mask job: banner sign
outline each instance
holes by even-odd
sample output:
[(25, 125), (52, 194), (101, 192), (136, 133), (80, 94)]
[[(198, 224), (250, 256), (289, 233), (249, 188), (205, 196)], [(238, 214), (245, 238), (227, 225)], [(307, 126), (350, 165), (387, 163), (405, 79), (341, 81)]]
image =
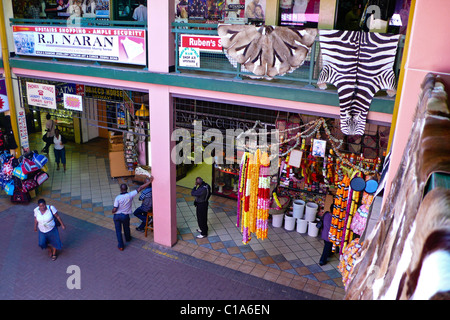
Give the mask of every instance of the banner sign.
[(56, 100), (56, 93), (55, 86), (42, 83), (38, 83), (26, 82), (27, 101), (29, 105), (48, 108), (53, 109), (57, 109)]
[(180, 47), (189, 48), (197, 48), (201, 51), (218, 51), (222, 52), (221, 40), (219, 36), (207, 36), (199, 35), (181, 34), (181, 43)]
[(14, 25), (13, 32), (15, 51), (16, 55), (25, 55), (49, 57), (113, 62), (127, 64), (142, 65), (146, 65), (146, 32), (142, 29), (104, 28), (87, 27), (51, 26), (20, 26)]
[(0, 112), (4, 112), (9, 110), (9, 101), (7, 96), (6, 83), (5, 79), (1, 79), (0, 82)]
[(63, 95), (64, 107), (66, 109), (68, 109), (81, 112), (83, 111), (82, 96), (78, 95), (68, 94), (64, 93)]

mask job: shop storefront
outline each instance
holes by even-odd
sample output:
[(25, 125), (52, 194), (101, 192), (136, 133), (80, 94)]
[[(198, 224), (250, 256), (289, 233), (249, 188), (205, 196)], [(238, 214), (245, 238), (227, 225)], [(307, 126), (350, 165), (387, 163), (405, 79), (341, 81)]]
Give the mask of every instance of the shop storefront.
[[(386, 151), (390, 128), (389, 124), (381, 124), (367, 123), (364, 136), (347, 136), (342, 134), (339, 120), (335, 117), (303, 114), (209, 101), (180, 98), (174, 98), (174, 104), (176, 111), (176, 128), (184, 128), (189, 130), (189, 136), (194, 142), (196, 130), (201, 130), (202, 136), (200, 154), (205, 162), (194, 163), (199, 153), (192, 142), (190, 160), (177, 166), (177, 185), (191, 188), (197, 176), (201, 176), (212, 186), (213, 194), (237, 200), (238, 212), (237, 223), (243, 223), (243, 218), (265, 201), (265, 224), (271, 212), (272, 224), (288, 215), (298, 227), (300, 223), (297, 219), (306, 219), (306, 205), (312, 208), (312, 214), (305, 223), (315, 222), (325, 211), (333, 211), (333, 225), (335, 250), (352, 237), (352, 232), (363, 233), (362, 221), (368, 216), (362, 217), (358, 212), (358, 220), (351, 229), (352, 223), (346, 218), (347, 208), (352, 211), (352, 216), (356, 216), (356, 210), (363, 205), (365, 210), (371, 205)], [(251, 178), (248, 171), (249, 159), (254, 158), (257, 149), (261, 156), (269, 150), (260, 143), (262, 136), (268, 145), (276, 145), (277, 162), (271, 164), (263, 175), (257, 172)], [(208, 165), (207, 158), (211, 149), (211, 140), (205, 138), (207, 130), (215, 130), (225, 136), (221, 147), (214, 149), (223, 153), (221, 159), (213, 151)], [(255, 129), (258, 139), (242, 148), (225, 133), (230, 129), (236, 139), (240, 132)], [(352, 186), (354, 193), (353, 202), (348, 205), (341, 200), (348, 198), (343, 193), (348, 191), (351, 181), (365, 185), (363, 189)], [(246, 189), (246, 179), (257, 179), (255, 190)], [(266, 178), (266, 192), (262, 192), (258, 187), (261, 178)], [(269, 136), (273, 129), (279, 133), (278, 141)], [(248, 242), (249, 236), (243, 229), (244, 242)], [(302, 213), (298, 212), (297, 204), (302, 204)], [(344, 222), (348, 222), (348, 228), (343, 226)]]
[(119, 88), (113, 88), (97, 87), (80, 84), (58, 82), (49, 80), (25, 78), (19, 78), (22, 98), (22, 106), (26, 115), (28, 132), (44, 134), (48, 114), (63, 136), (75, 143), (84, 143), (96, 139), (104, 139), (108, 146), (111, 173), (111, 177), (133, 176), (136, 166), (150, 167), (149, 148), (150, 144), (148, 94), (134, 91), (126, 91)]

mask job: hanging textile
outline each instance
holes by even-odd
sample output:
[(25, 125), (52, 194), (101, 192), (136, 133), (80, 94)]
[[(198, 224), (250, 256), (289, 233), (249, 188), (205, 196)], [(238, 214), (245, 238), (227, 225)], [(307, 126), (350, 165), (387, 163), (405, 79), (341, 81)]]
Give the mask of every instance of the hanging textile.
[(238, 195), (237, 225), (241, 230), (243, 237), (243, 243), (246, 244), (251, 240), (252, 233), (256, 234), (258, 239), (267, 239), (269, 209), (270, 207), (270, 161), (267, 153), (262, 153), (259, 149), (253, 154), (247, 152), (242, 156), (240, 169)]
[(257, 27), (253, 25), (232, 25), (224, 24), (217, 27), (218, 34), (221, 38), (223, 48), (230, 62), (236, 67), (238, 63), (242, 64), (245, 69), (258, 77), (270, 79), (275, 76), (282, 75), (293, 71), (303, 64), (311, 47), (314, 43), (317, 33), (317, 29), (307, 28), (301, 30), (292, 28), (276, 26), (265, 26)]
[(319, 75), (317, 86), (322, 89), (326, 89), (326, 82), (336, 86), (339, 96), (341, 131), (347, 135), (364, 135), (366, 119), (373, 96), (380, 90), (386, 90), (391, 97), (395, 94), (395, 76), (393, 69), (398, 43), (400, 35), (394, 35), (370, 32), (354, 31), (320, 30), (320, 45), (322, 53), (323, 67)]

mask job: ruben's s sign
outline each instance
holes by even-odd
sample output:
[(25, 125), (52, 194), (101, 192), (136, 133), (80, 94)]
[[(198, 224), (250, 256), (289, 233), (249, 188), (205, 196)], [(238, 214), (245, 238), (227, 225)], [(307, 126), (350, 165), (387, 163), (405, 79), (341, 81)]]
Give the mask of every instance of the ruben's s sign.
[(222, 51), (222, 47), (221, 40), (219, 36), (209, 36), (197, 35), (181, 34), (181, 47), (186, 48), (196, 48), (202, 51)]

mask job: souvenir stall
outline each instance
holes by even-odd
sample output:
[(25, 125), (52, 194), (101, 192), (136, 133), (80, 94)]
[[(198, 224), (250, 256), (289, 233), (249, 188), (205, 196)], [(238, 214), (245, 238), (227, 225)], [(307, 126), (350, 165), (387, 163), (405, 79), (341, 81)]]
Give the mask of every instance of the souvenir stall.
[(11, 196), (11, 202), (16, 203), (27, 203), (31, 200), (32, 196), (31, 194), (49, 178), (47, 171), (48, 169), (46, 165), (48, 159), (43, 155), (33, 151), (25, 153), (22, 157), (16, 158), (6, 150), (0, 154), (0, 162), (1, 166), (0, 177), (0, 188), (5, 191), (7, 195)]
[[(373, 201), (373, 193), (377, 190), (379, 174), (383, 160), (386, 127), (378, 126), (372, 127), (378, 135), (365, 134), (360, 141), (367, 141), (366, 136), (377, 137), (377, 148), (367, 147), (362, 143), (359, 149), (359, 154), (349, 151), (356, 148), (354, 140), (340, 134), (339, 126), (334, 119), (316, 118), (305, 123), (300, 115), (294, 115), (285, 120), (278, 119), (276, 123), (279, 134), (279, 142), (274, 142), (270, 145), (259, 145), (252, 148), (247, 147), (241, 162), (239, 174), (237, 220), (243, 234), (243, 243), (249, 243), (252, 234), (256, 234), (258, 239), (268, 238), (268, 222), (271, 216), (273, 227), (282, 227), (284, 222), (284, 228), (288, 231), (295, 231), (314, 237), (318, 236), (319, 230), (320, 218), (325, 211), (332, 213), (332, 224), (329, 232), (334, 251), (342, 254), (343, 250), (357, 235), (361, 235), (364, 231), (370, 206)], [(268, 150), (278, 150), (278, 154), (269, 155)], [(271, 169), (270, 161), (276, 161), (275, 170)], [(336, 123), (331, 129), (329, 123)], [(373, 158), (365, 158), (368, 154)]]

